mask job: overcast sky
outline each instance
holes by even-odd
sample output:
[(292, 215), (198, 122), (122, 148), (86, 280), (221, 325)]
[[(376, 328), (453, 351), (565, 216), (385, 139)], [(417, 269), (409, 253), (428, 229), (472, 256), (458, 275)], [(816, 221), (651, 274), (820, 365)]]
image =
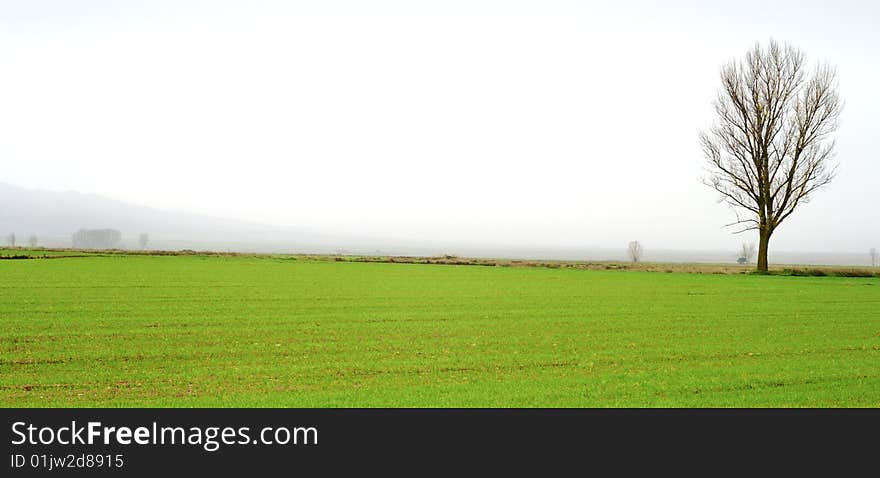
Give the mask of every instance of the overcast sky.
[(791, 251), (864, 251), (880, 244), (880, 134), (880, 34), (877, 1), (712, 2), (487, 2), (475, 1), (399, 2), (45, 1), (0, 1), (0, 181), (28, 187), (90, 192), (147, 205), (264, 222), (391, 237), (554, 246), (621, 247), (634, 238), (653, 248), (733, 249), (745, 238), (721, 227), (735, 217), (699, 179), (705, 173), (696, 135), (713, 120), (711, 107), (721, 65), (770, 37), (801, 47), (812, 60), (826, 60), (838, 66), (841, 93), (846, 103), (838, 136), (840, 169), (837, 179), (779, 228), (772, 248)]

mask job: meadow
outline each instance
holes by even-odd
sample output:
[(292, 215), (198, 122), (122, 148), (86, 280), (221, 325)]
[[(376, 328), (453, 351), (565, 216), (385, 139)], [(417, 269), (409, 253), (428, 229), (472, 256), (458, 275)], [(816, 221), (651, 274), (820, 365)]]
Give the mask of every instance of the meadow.
[(808, 277), (723, 274), (554, 267), (518, 267), (342, 261), (294, 256), (76, 254), (46, 253), (46, 258), (0, 261), (0, 406), (5, 407), (215, 407), (778, 407), (880, 407), (880, 277)]

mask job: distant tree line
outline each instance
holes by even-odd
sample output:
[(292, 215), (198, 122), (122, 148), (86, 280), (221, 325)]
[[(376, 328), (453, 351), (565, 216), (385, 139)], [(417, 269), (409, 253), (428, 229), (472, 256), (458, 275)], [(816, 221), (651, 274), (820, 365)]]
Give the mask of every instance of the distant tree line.
[[(71, 237), (72, 248), (89, 249), (116, 249), (124, 247), (121, 242), (121, 232), (115, 229), (86, 229), (82, 228), (75, 232)], [(16, 247), (18, 243), (16, 233), (10, 233), (4, 236), (0, 236), (0, 245), (12, 247)], [(138, 235), (138, 246), (143, 250), (147, 249), (149, 241), (149, 236), (146, 232)], [(32, 234), (27, 237), (27, 246), (33, 248), (38, 246), (38, 235)]]
[[(7, 246), (15, 247), (17, 243), (16, 233), (11, 233), (6, 236), (4, 241)], [(29, 247), (36, 247), (38, 243), (38, 239), (36, 235), (30, 235), (27, 239), (27, 243)]]
[(72, 235), (72, 244), (74, 248), (89, 249), (113, 249), (119, 247), (121, 239), (121, 234), (118, 230), (112, 229), (81, 229)]

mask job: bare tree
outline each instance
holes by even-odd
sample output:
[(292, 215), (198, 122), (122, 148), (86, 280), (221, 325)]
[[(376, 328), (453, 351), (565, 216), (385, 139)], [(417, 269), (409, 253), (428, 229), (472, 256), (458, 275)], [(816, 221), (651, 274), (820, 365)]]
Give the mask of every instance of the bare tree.
[(36, 247), (38, 243), (38, 239), (36, 235), (30, 235), (28, 238), (28, 246), (34, 248), (32, 247)]
[(138, 239), (139, 247), (141, 250), (145, 250), (147, 246), (149, 239), (149, 235), (145, 233), (141, 233)]
[(716, 121), (708, 131), (700, 132), (700, 142), (708, 163), (709, 175), (704, 181), (722, 195), (720, 201), (728, 203), (736, 211), (737, 220), (731, 224), (743, 227), (736, 233), (757, 229), (759, 237), (757, 270), (767, 271), (769, 240), (776, 228), (802, 204), (808, 202), (812, 193), (832, 181), (836, 167), (834, 163), (835, 143), (830, 136), (836, 130), (842, 105), (837, 88), (836, 70), (825, 63), (808, 71), (803, 52), (789, 45), (783, 45), (771, 40), (766, 50), (759, 43), (740, 60), (731, 61), (720, 70), (722, 86), (714, 103)]
[(749, 263), (753, 261), (755, 256), (755, 243), (743, 243), (741, 249), (738, 259), (737, 263), (744, 264)]
[(872, 267), (877, 267), (878, 257), (880, 257), (876, 248), (871, 248), (869, 251), (869, 255), (870, 253)]
[(15, 233), (10, 233), (7, 238), (7, 242), (10, 247), (15, 247), (16, 245), (16, 237)]
[(639, 241), (631, 241), (628, 245), (627, 251), (631, 261), (635, 263), (640, 262), (642, 257), (643, 251), (642, 247)]

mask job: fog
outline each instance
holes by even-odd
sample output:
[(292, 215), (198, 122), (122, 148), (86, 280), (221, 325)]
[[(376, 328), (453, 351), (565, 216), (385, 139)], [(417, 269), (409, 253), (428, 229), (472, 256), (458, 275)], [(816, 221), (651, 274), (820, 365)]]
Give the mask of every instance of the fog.
[[(505, 257), (623, 259), (628, 240), (644, 243), (647, 260), (732, 261), (741, 242), (757, 240), (722, 227), (735, 217), (701, 181), (703, 164), (696, 133), (710, 124), (720, 65), (771, 37), (801, 47), (811, 59), (837, 64), (845, 106), (838, 138), (839, 175), (780, 227), (771, 241), (771, 262), (866, 263), (869, 247), (880, 247), (880, 223), (876, 193), (880, 172), (876, 119), (880, 115), (878, 6), (868, 2), (744, 2), (710, 5), (705, 2), (627, 2), (627, 6), (571, 2), (363, 2), (73, 1), (0, 2), (0, 162), (3, 182), (31, 191), (92, 193), (142, 209), (125, 227), (97, 214), (94, 227), (119, 227), (130, 246), (146, 231), (157, 247), (328, 252), (451, 253)], [(63, 243), (78, 226), (55, 228), (33, 221), (26, 227)], [(10, 197), (0, 213), (0, 227), (15, 228), (24, 218), (12, 219)], [(57, 201), (33, 208), (56, 208), (55, 217), (74, 213)]]

